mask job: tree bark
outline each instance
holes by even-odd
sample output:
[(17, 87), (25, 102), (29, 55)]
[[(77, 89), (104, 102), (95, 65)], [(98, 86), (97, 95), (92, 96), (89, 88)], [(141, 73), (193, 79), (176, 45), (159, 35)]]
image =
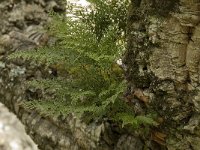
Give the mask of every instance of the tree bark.
[[(178, 1), (174, 0), (132, 0), (128, 16), (127, 39), (127, 51), (124, 56), (124, 63), (126, 67), (126, 76), (130, 85), (129, 92), (134, 94), (139, 88), (148, 99), (147, 105), (135, 98), (131, 99), (134, 103), (135, 111), (137, 115), (156, 113), (158, 118), (159, 126), (151, 130), (151, 135), (148, 137), (151, 142), (149, 143), (157, 143), (156, 149), (183, 150), (200, 150), (200, 77), (200, 0), (182, 0)], [(152, 146), (148, 146), (147, 147), (152, 148)]]

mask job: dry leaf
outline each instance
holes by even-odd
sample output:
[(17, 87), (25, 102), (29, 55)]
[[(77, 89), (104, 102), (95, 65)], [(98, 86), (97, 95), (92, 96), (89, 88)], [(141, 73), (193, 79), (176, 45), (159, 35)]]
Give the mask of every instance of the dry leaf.
[(155, 131), (151, 134), (151, 136), (152, 140), (156, 142), (161, 145), (165, 145), (165, 139), (167, 136), (167, 135), (161, 132)]
[(148, 100), (149, 101), (147, 96), (144, 95), (142, 90), (141, 89), (138, 89), (134, 90), (133, 96), (134, 95), (135, 96), (140, 100), (146, 104), (147, 102), (148, 104)]

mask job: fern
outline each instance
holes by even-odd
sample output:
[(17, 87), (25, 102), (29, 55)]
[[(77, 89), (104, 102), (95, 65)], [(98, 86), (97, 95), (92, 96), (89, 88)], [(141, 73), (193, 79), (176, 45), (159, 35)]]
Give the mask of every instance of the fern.
[(59, 79), (46, 79), (34, 80), (26, 82), (26, 85), (32, 87), (30, 86), (35, 87), (36, 87), (40, 89), (50, 89), (61, 90), (63, 88), (62, 85), (63, 81), (62, 83), (63, 80), (58, 78)]
[(60, 62), (64, 62), (66, 58), (66, 57), (65, 53), (66, 54), (64, 50), (60, 49), (60, 47), (52, 47), (50, 50), (48, 47), (44, 47), (39, 49), (28, 51), (19, 51), (16, 53), (11, 53), (13, 54), (9, 55), (9, 59), (23, 58), (25, 60), (30, 60), (30, 59), (37, 62), (41, 64), (47, 63), (47, 65), (55, 64), (56, 63)]
[(30, 109), (35, 109), (41, 112), (41, 114), (53, 116), (57, 116), (62, 115), (66, 116), (71, 113), (75, 113), (76, 115), (89, 121), (98, 120), (105, 118), (112, 120), (121, 120), (124, 125), (131, 124), (136, 127), (140, 125), (157, 125), (150, 117), (144, 116), (135, 116), (131, 106), (128, 106), (122, 99), (122, 95), (126, 88), (126, 83), (123, 77), (123, 70), (116, 62), (120, 57), (124, 49), (124, 45), (118, 43), (122, 38), (118, 31), (119, 31), (119, 26), (115, 24), (111, 24), (105, 28), (101, 34), (101, 38), (97, 38), (97, 33), (92, 30), (89, 24), (82, 19), (74, 20), (68, 17), (63, 17), (53, 14), (53, 18), (51, 23), (49, 26), (49, 32), (57, 37), (57, 44), (53, 47), (45, 47), (30, 51), (20, 51), (9, 56), (11, 59), (22, 58), (28, 60), (36, 61), (43, 64), (44, 63), (48, 66), (53, 67), (58, 71), (62, 71), (64, 74), (60, 74), (60, 78), (36, 80), (32, 81), (28, 81), (27, 86), (41, 89), (47, 91), (54, 91), (55, 98), (51, 99), (47, 96), (43, 95), (43, 99), (37, 100), (33, 99), (32, 101), (24, 101), (22, 105)]
[(143, 116), (136, 116), (136, 117), (132, 114), (122, 113), (118, 113), (117, 115), (117, 119), (122, 121), (122, 127), (127, 126), (125, 125), (130, 125), (135, 128), (137, 128), (141, 125), (145, 125), (156, 126), (158, 125), (158, 123), (154, 121), (151, 117)]

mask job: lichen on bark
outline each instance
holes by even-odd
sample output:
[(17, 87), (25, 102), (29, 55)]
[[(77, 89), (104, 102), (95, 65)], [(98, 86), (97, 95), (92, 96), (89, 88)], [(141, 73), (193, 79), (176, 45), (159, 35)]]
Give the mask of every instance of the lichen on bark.
[[(171, 150), (174, 149), (181, 149), (188, 150), (193, 149), (198, 150), (199, 136), (199, 110), (200, 106), (199, 100), (200, 96), (199, 83), (199, 72), (200, 50), (199, 48), (200, 42), (199, 38), (200, 34), (199, 29), (200, 17), (199, 0), (194, 1), (182, 0), (178, 1), (152, 0), (143, 0), (136, 4), (134, 0), (133, 0), (129, 12), (127, 33), (128, 33), (127, 51), (124, 56), (124, 62), (127, 68), (126, 76), (128, 81), (129, 81), (132, 92), (139, 88), (149, 98), (148, 107), (144, 106), (141, 102), (136, 102), (135, 107), (139, 105), (141, 110), (137, 113), (144, 113), (156, 112), (158, 118), (162, 118), (162, 122), (158, 128), (152, 130), (152, 132), (158, 131), (167, 135), (166, 139), (163, 138), (164, 143), (161, 143), (158, 139), (152, 138), (156, 143), (165, 145), (165, 147)], [(133, 98), (135, 104), (136, 98)]]

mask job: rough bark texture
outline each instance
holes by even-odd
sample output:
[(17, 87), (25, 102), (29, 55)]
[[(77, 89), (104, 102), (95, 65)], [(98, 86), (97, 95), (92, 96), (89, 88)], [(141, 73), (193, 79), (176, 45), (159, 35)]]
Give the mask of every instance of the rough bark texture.
[(170, 150), (200, 150), (200, 90), (200, 75), (199, 77), (200, 61), (200, 0), (182, 0), (178, 1), (172, 0), (132, 0), (132, 5), (129, 12), (127, 35), (128, 37), (128, 49), (124, 57), (124, 62), (126, 65), (126, 75), (130, 85), (130, 94), (139, 89), (148, 97), (148, 101), (147, 105), (135, 99), (131, 100), (135, 107), (135, 113), (138, 114), (156, 113), (160, 122), (158, 128), (152, 129), (151, 140), (158, 144), (156, 149), (166, 148)]
[(37, 146), (35, 144), (26, 133), (24, 127), (21, 123), (16, 117), (15, 115), (10, 112), (9, 111), (4, 105), (0, 103), (0, 149), (3, 150), (38, 150)]
[[(69, 150), (84, 149), (96, 149), (137, 150), (150, 149), (155, 150), (159, 149), (180, 150), (200, 150), (200, 117), (199, 113), (200, 109), (199, 63), (200, 59), (200, 0), (180, 0), (180, 2), (175, 0), (132, 0), (128, 20), (128, 49), (124, 57), (124, 61), (126, 70), (126, 76), (130, 86), (129, 90), (130, 94), (145, 94), (147, 102), (145, 104), (137, 97), (130, 100), (134, 105), (136, 114), (141, 115), (156, 113), (160, 124), (157, 128), (151, 129), (150, 134), (146, 135), (139, 130), (129, 133), (120, 131), (108, 123), (97, 125), (95, 124), (88, 126), (82, 123), (74, 115), (67, 118), (50, 118), (42, 115), (36, 110), (31, 110), (21, 107), (20, 102), (24, 99), (27, 90), (23, 84), (27, 79), (36, 78), (48, 77), (52, 75), (52, 71), (48, 68), (33, 63), (20, 60), (14, 62), (8, 61), (6, 57), (9, 52), (16, 50), (27, 49), (31, 49), (44, 44), (48, 44), (45, 33), (35, 34), (39, 32), (31, 33), (43, 27), (49, 20), (47, 13), (52, 8), (57, 11), (61, 11), (60, 5), (57, 1), (45, 0), (35, 0), (31, 1), (25, 0), (17, 1), (9, 0), (0, 2), (0, 12), (5, 12), (0, 17), (0, 58), (0, 101), (16, 113), (26, 126), (27, 130), (41, 149)], [(35, 93), (35, 91), (30, 92)]]

